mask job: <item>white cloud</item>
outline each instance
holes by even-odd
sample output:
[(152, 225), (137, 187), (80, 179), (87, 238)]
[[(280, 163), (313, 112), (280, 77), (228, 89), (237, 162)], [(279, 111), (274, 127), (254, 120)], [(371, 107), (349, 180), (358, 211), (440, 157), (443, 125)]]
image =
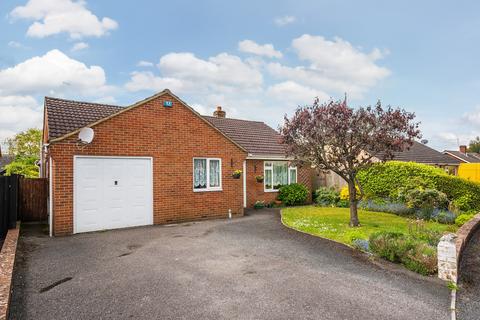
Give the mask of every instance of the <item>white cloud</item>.
[(138, 62), (137, 65), (139, 67), (153, 67), (154, 65), (153, 63), (148, 61), (142, 60)]
[(267, 44), (261, 45), (251, 40), (243, 40), (238, 43), (238, 49), (243, 52), (250, 53), (261, 56), (265, 56), (271, 58), (281, 58), (283, 54), (279, 51), (275, 50), (273, 45), (271, 44)]
[(105, 96), (98, 99), (94, 100), (95, 103), (110, 104), (114, 105), (117, 104), (117, 101), (115, 97), (111, 96)]
[(161, 90), (168, 87), (173, 90), (184, 93), (200, 92), (205, 93), (249, 91), (254, 92), (260, 90), (263, 82), (263, 77), (260, 71), (243, 61), (237, 56), (222, 53), (204, 60), (196, 57), (193, 53), (170, 53), (161, 57), (157, 66), (160, 70), (161, 76), (157, 76), (150, 72), (132, 72), (130, 81), (126, 84), (126, 88), (131, 91), (148, 90)]
[(282, 65), (279, 63), (270, 63), (267, 68), (272, 75), (277, 78), (294, 81), (307, 86), (323, 91), (339, 93), (347, 92), (352, 98), (357, 98), (390, 74), (389, 69), (377, 65), (376, 61), (382, 58), (383, 54), (380, 50), (375, 48), (371, 53), (364, 53), (350, 44), (350, 43), (339, 38), (335, 38), (334, 41), (330, 41), (320, 36), (312, 36), (307, 34), (292, 40), (292, 46), (296, 52), (300, 60), (308, 62), (308, 66), (299, 66), (291, 67)]
[(88, 48), (89, 47), (88, 43), (82, 42), (78, 42), (74, 44), (71, 49), (72, 52), (77, 51), (83, 50)]
[(8, 41), (8, 46), (12, 48), (24, 48), (24, 46), (20, 43), (16, 41), (10, 41), (9, 43)]
[(278, 17), (274, 19), (274, 23), (278, 26), (281, 27), (290, 24), (294, 23), (296, 21), (296, 17), (295, 16), (287, 15), (286, 16)]
[(268, 95), (278, 101), (285, 102), (289, 104), (298, 105), (311, 104), (317, 96), (321, 101), (326, 101), (330, 99), (330, 96), (325, 92), (308, 87), (303, 86), (293, 81), (286, 81), (274, 85), (269, 87), (267, 91)]
[(42, 108), (32, 96), (17, 96), (13, 95), (11, 96), (0, 96), (0, 143), (4, 141), (7, 138), (12, 136), (20, 131), (33, 127), (41, 128), (42, 122), (42, 116), (43, 118)]
[(106, 17), (100, 19), (86, 8), (86, 2), (82, 0), (78, 1), (66, 0), (29, 0), (26, 5), (16, 7), (11, 11), (10, 16), (15, 19), (26, 19), (35, 21), (28, 28), (27, 35), (33, 37), (41, 38), (65, 32), (69, 34), (72, 39), (77, 39), (90, 36), (100, 37), (106, 35), (109, 31), (114, 30), (118, 27), (118, 23), (113, 19)]
[(473, 111), (469, 112), (463, 114), (462, 119), (467, 122), (467, 123), (475, 126), (479, 126), (480, 124), (480, 106), (476, 106)]
[(202, 59), (189, 52), (179, 53), (169, 53), (161, 57), (157, 65), (158, 71), (139, 69), (131, 73), (130, 79), (125, 85), (126, 89), (134, 92), (143, 90), (158, 91), (168, 88), (184, 97), (186, 101), (190, 101), (199, 112), (209, 114), (216, 105), (221, 105), (227, 112), (227, 116), (251, 119), (262, 120), (275, 127), (282, 121), (283, 114), (291, 112), (299, 105), (311, 104), (316, 96), (323, 102), (342, 97), (346, 91), (351, 99), (359, 98), (391, 73), (387, 68), (379, 66), (377, 62), (385, 56), (386, 51), (375, 48), (367, 52), (353, 46), (346, 41), (336, 38), (330, 41), (320, 37), (305, 35), (292, 41), (292, 46), (299, 59), (294, 65), (287, 65), (277, 62), (265, 62), (264, 57), (280, 57), (281, 53), (275, 50), (273, 44), (261, 45), (249, 40), (239, 41), (239, 50), (255, 54), (243, 59), (235, 55), (223, 53)]
[(70, 58), (61, 51), (54, 49), (41, 56), (37, 56), (29, 59), (12, 67), (0, 70), (0, 95), (26, 94), (30, 95), (39, 94), (44, 95), (48, 94), (53, 95), (57, 95), (67, 93), (89, 95), (99, 95), (110, 89), (106, 84), (106, 79), (104, 70), (99, 66), (87, 66), (81, 62)]
[(129, 82), (127, 82), (125, 86), (127, 90), (135, 92), (144, 90), (151, 91), (160, 91), (167, 88), (173, 91), (183, 92), (183, 84), (181, 80), (173, 78), (168, 78), (155, 76), (152, 72), (138, 72), (136, 71), (131, 73), (131, 77)]
[(195, 103), (190, 105), (193, 109), (202, 115), (210, 115), (209, 109), (212, 109), (207, 107), (204, 105)]

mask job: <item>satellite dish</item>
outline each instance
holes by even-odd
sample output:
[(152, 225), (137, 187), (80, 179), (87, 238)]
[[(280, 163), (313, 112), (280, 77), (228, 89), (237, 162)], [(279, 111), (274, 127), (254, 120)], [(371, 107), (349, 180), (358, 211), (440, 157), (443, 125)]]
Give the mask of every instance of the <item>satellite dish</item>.
[(427, 139), (423, 139), (422, 141), (421, 139), (421, 143), (425, 145), (428, 144), (429, 141)]
[(91, 143), (94, 137), (94, 130), (88, 127), (85, 127), (80, 130), (78, 135), (79, 141), (85, 144), (87, 144)]

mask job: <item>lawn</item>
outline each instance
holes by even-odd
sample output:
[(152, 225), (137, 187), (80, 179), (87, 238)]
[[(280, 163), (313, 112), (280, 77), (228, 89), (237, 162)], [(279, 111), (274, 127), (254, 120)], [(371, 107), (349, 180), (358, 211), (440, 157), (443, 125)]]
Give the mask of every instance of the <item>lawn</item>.
[[(286, 208), (282, 210), (282, 220), (288, 226), (300, 231), (326, 238), (346, 244), (351, 245), (353, 240), (358, 239), (368, 239), (373, 232), (380, 231), (395, 231), (407, 233), (411, 224), (407, 218), (388, 213), (359, 210), (360, 227), (352, 228), (348, 226), (349, 218), (349, 208), (339, 208), (308, 206), (302, 207), (296, 207)], [(456, 231), (456, 225), (447, 225), (434, 222), (426, 222), (425, 227), (429, 229), (443, 232), (447, 231), (452, 232)]]

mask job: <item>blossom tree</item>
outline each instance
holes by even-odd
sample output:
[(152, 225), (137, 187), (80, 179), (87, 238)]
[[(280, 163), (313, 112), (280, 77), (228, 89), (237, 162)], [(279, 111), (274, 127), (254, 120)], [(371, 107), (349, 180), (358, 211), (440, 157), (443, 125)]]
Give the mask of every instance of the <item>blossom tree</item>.
[[(383, 107), (379, 101), (374, 107), (362, 107), (355, 109), (348, 106), (346, 101), (320, 103), (318, 97), (311, 106), (299, 107), (291, 118), (285, 116), (284, 123), (280, 130), (284, 142), (287, 146), (287, 153), (294, 158), (294, 162), (311, 164), (317, 171), (331, 170), (344, 179), (348, 183), (350, 210), (350, 226), (360, 226), (357, 209), (358, 201), (364, 195), (356, 177), (359, 170), (367, 167), (377, 160), (383, 161), (393, 159), (395, 153), (410, 148), (416, 138), (420, 138), (419, 123), (414, 121), (416, 115), (399, 108)], [(356, 185), (359, 189), (358, 193)]]

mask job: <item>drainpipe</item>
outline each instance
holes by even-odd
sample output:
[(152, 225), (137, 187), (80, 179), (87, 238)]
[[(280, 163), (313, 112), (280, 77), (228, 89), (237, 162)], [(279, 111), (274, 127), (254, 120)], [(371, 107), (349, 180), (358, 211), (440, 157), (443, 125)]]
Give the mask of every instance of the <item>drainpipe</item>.
[(49, 167), (49, 194), (49, 236), (52, 237), (53, 235), (53, 183), (52, 179), (53, 175), (52, 170), (53, 166), (52, 163), (52, 159), (50, 156), (48, 161)]

